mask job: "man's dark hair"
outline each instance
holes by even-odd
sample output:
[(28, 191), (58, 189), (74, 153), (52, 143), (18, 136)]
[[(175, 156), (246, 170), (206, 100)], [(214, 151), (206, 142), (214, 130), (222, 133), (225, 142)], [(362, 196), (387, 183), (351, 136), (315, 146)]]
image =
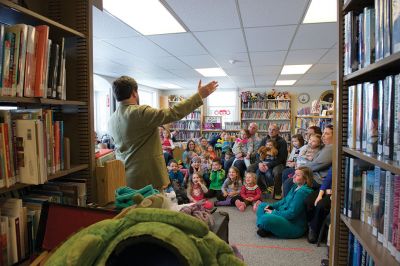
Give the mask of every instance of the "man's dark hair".
[(129, 99), (133, 91), (137, 92), (138, 87), (137, 82), (133, 78), (126, 76), (121, 76), (121, 77), (115, 80), (112, 87), (113, 89), (113, 93), (115, 97), (118, 102), (128, 99)]
[(312, 129), (316, 135), (317, 134), (322, 135), (322, 132), (320, 127), (316, 126), (310, 126), (309, 129)]

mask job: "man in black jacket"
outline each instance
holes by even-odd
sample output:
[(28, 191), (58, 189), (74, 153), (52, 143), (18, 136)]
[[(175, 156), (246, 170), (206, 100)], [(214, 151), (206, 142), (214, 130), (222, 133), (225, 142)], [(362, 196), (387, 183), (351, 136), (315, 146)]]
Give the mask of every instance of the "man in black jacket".
[[(272, 139), (277, 143), (278, 154), (276, 160), (269, 163), (258, 162), (258, 169), (263, 173), (272, 168), (274, 180), (274, 194), (277, 199), (282, 192), (281, 185), (282, 187), (282, 180), (281, 178), (282, 172), (285, 166), (288, 155), (287, 143), (285, 139), (280, 136), (279, 127), (275, 124), (270, 124), (268, 130), (268, 135), (262, 139), (260, 146), (265, 146), (267, 140)], [(265, 185), (261, 182), (258, 183), (261, 189), (264, 190)], [(257, 180), (260, 181), (262, 180)]]

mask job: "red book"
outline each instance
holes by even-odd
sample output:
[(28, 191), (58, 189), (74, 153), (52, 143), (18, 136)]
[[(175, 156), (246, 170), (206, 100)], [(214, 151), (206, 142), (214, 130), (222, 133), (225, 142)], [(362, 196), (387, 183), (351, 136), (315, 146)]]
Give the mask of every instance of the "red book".
[(46, 73), (46, 68), (45, 70), (48, 46), (49, 27), (45, 25), (36, 26), (37, 41), (36, 56), (36, 69), (35, 76), (34, 97), (43, 97), (44, 93), (43, 78), (45, 77), (44, 73)]

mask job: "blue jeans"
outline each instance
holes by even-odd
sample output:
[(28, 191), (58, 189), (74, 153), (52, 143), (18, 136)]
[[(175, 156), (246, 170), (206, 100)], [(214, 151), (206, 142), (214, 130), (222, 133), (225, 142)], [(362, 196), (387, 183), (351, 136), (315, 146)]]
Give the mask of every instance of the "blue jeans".
[(293, 179), (288, 177), (291, 176), (291, 178), (294, 174), (295, 170), (294, 168), (287, 168), (283, 170), (282, 174), (283, 194), (284, 196), (287, 195), (291, 188), (293, 184)]
[(269, 186), (273, 186), (274, 184), (273, 170), (271, 169), (267, 170), (267, 172), (261, 172), (258, 168), (256, 171), (257, 179), (257, 183), (260, 188), (262, 191), (266, 190)]

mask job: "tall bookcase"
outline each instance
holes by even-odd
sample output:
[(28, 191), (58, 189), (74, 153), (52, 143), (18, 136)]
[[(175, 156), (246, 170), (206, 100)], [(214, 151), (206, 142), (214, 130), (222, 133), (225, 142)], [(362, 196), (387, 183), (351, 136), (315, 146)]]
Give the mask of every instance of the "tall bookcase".
[(325, 126), (332, 123), (333, 116), (329, 116), (311, 115), (296, 115), (295, 120), (295, 133), (298, 134), (302, 134), (304, 138), (304, 136), (306, 132), (308, 127), (312, 126), (316, 126), (320, 127), (322, 131), (324, 130)]
[[(357, 46), (348, 31), (356, 29), (356, 24), (352, 24), (353, 29), (345, 28), (346, 15), (352, 12), (355, 16), (362, 12), (365, 7), (373, 7), (377, 3), (391, 3), (395, 1), (374, 1), (348, 0), (344, 4), (342, 0), (338, 0), (339, 47), (338, 87), (335, 91), (335, 117), (334, 122), (335, 148), (333, 159), (333, 190), (331, 216), (330, 255), (330, 265), (346, 265), (349, 253), (349, 232), (351, 232), (357, 240), (372, 258), (376, 265), (400, 265), (392, 255), (372, 233), (372, 228), (368, 223), (362, 222), (358, 219), (351, 219), (341, 213), (345, 205), (346, 179), (345, 157), (351, 157), (376, 166), (395, 175), (400, 175), (400, 163), (378, 155), (347, 147), (347, 140), (351, 137), (348, 131), (349, 115), (349, 87), (366, 82), (375, 83), (390, 75), (398, 75), (400, 67), (400, 52), (389, 54), (367, 64), (352, 64), (357, 56)], [(373, 33), (376, 37), (374, 53), (379, 56), (379, 50), (385, 46), (380, 47), (381, 44), (386, 42), (383, 36), (398, 35), (400, 31), (394, 32), (389, 31), (381, 35)], [(390, 25), (390, 19), (382, 19), (381, 22), (385, 25)], [(390, 42), (386, 43), (386, 47), (390, 47)], [(364, 57), (368, 50), (364, 50)]]
[[(25, 0), (26, 8), (6, 0), (0, 0), (0, 24), (11, 25), (21, 23), (34, 26), (39, 25), (49, 25), (49, 39), (55, 39), (65, 38), (66, 63), (66, 100), (61, 100), (42, 98), (10, 97), (0, 96), (0, 105), (15, 106), (29, 108), (46, 108), (54, 110), (56, 119), (64, 121), (64, 136), (70, 138), (70, 148), (71, 168), (48, 176), (48, 180), (66, 176), (75, 177), (81, 179), (87, 179), (87, 194), (89, 201), (96, 201), (95, 188), (95, 182), (93, 178), (94, 168), (94, 131), (93, 127), (92, 64), (92, 1), (80, 0), (67, 1), (57, 0)], [(0, 194), (28, 186), (29, 185), (18, 183), (8, 188), (0, 189)]]
[[(201, 138), (202, 112), (202, 106), (191, 113), (182, 119), (178, 121), (171, 123), (170, 130), (178, 130), (179, 132), (177, 136), (177, 141), (185, 141), (189, 139), (196, 138)], [(171, 107), (177, 103), (178, 103), (186, 98), (182, 96), (170, 95), (168, 98), (168, 107)]]
[(280, 135), (290, 144), (291, 124), (291, 99), (256, 99), (258, 100), (243, 102), (242, 100), (240, 105), (241, 109), (241, 128), (248, 128), (249, 123), (255, 122), (258, 126), (258, 131), (260, 136), (264, 136), (267, 135), (269, 125), (273, 123), (277, 124), (280, 129)]

